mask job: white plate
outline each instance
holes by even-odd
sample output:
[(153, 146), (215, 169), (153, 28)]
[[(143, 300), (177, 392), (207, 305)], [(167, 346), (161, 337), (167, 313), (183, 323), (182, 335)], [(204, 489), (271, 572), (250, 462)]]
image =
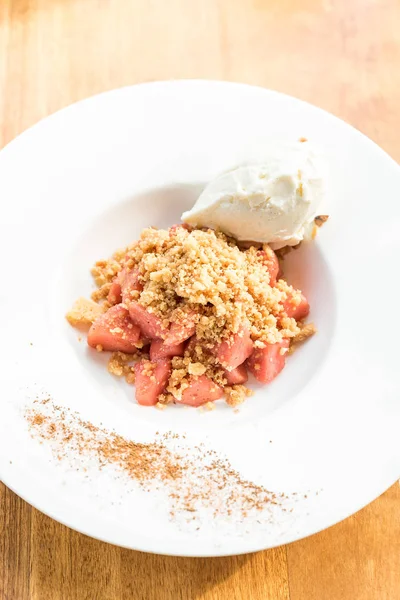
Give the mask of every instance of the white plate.
[[(43, 512), (75, 529), (108, 542), (140, 550), (179, 555), (225, 555), (253, 551), (293, 541), (334, 524), (377, 497), (399, 476), (398, 428), (399, 422), (398, 314), (400, 235), (400, 169), (385, 153), (355, 129), (313, 106), (274, 92), (238, 84), (198, 81), (147, 84), (110, 92), (78, 103), (44, 120), (11, 143), (0, 155), (0, 170), (2, 283), (1, 290), (1, 477), (5, 484)], [(259, 390), (236, 414), (223, 403), (211, 413), (172, 408), (162, 412), (136, 405), (131, 386), (112, 378), (63, 317), (76, 297), (91, 292), (91, 263), (136, 238), (143, 226), (167, 226), (177, 221), (182, 211), (191, 205), (205, 182), (229, 167), (261, 156), (270, 139), (296, 140), (303, 135), (323, 147), (331, 172), (329, 220), (313, 245), (304, 246), (289, 257), (288, 279), (304, 289), (312, 304), (311, 315), (320, 332), (288, 361), (286, 369), (271, 386)], [(189, 452), (198, 441), (226, 456), (242, 475), (275, 491), (299, 494), (291, 512), (277, 510), (272, 521), (205, 518), (197, 529), (169, 518), (168, 500), (162, 491), (147, 495), (130, 482), (88, 463), (89, 477), (52, 458), (49, 447), (31, 438), (20, 407), (30, 402), (39, 388), (48, 391), (58, 404), (79, 410), (85, 418), (139, 441), (152, 441), (156, 431), (185, 432)]]

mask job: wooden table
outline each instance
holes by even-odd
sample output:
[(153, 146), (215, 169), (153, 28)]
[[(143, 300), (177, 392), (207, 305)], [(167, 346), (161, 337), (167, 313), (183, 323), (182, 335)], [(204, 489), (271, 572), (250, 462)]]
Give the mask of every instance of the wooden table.
[[(60, 108), (92, 94), (123, 85), (166, 78), (214, 78), (248, 82), (284, 91), (319, 105), (352, 123), (386, 149), (395, 159), (400, 160), (400, 2), (396, 0), (0, 0), (0, 147), (38, 120)], [(253, 555), (218, 559), (186, 559), (142, 554), (97, 542), (64, 527), (37, 512), (0, 484), (0, 600), (180, 600), (400, 600), (400, 488), (397, 484), (364, 510), (329, 530), (291, 545)]]

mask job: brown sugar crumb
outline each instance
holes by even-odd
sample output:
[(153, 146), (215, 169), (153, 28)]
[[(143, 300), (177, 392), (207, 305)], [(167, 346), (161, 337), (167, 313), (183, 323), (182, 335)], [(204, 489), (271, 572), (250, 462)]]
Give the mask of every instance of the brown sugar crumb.
[(299, 332), (299, 328), (297, 323), (295, 319), (290, 317), (282, 317), (280, 320), (282, 336), (284, 337), (291, 338), (295, 337), (298, 333)]
[(165, 394), (160, 394), (158, 398), (158, 402), (161, 404), (167, 405), (168, 404), (174, 403), (174, 398), (171, 394), (167, 394), (163, 393)]
[(97, 261), (91, 271), (94, 278), (95, 282), (98, 287), (102, 287), (107, 283), (111, 283), (114, 278), (122, 268), (121, 264), (122, 260), (122, 256), (119, 260), (114, 257), (108, 260), (103, 260)]
[(157, 409), (161, 410), (165, 410), (167, 408), (167, 404), (161, 403), (162, 402), (157, 402), (155, 406), (156, 406)]
[(288, 352), (291, 356), (300, 344), (302, 344), (305, 340), (314, 335), (318, 331), (313, 323), (309, 323), (307, 324), (302, 324), (299, 333), (292, 339), (290, 347)]
[(88, 299), (81, 297), (74, 304), (72, 308), (66, 315), (66, 317), (70, 324), (74, 326), (85, 325), (91, 325), (104, 311), (103, 307)]
[(125, 379), (128, 384), (134, 384), (135, 382), (135, 372), (133, 367), (130, 367), (130, 368), (129, 372), (125, 373)]
[(226, 402), (230, 407), (235, 407), (241, 404), (245, 401), (246, 397), (250, 396), (254, 393), (251, 390), (243, 385), (233, 385), (232, 387), (226, 386), (224, 390), (226, 398)]
[(111, 357), (108, 363), (108, 369), (109, 373), (118, 377), (124, 377), (126, 382), (129, 384), (135, 384), (135, 377), (134, 362), (139, 358), (139, 354), (127, 354), (120, 352), (114, 352)]
[(185, 366), (179, 369), (173, 368), (169, 381), (167, 388), (167, 392), (175, 399), (179, 401), (182, 399), (183, 392), (189, 387), (189, 383), (188, 372)]
[(112, 283), (107, 283), (103, 285), (98, 289), (93, 292), (92, 291), (91, 297), (94, 302), (99, 302), (107, 297), (111, 288)]
[(309, 323), (307, 324), (303, 324), (299, 332), (293, 339), (293, 343), (300, 343), (304, 341), (308, 338), (315, 334), (318, 331), (313, 323)]
[(150, 361), (151, 360), (147, 360), (142, 362), (143, 366), (142, 374), (151, 378), (153, 376), (155, 369), (155, 364)]
[[(114, 352), (111, 356), (108, 363), (108, 371), (112, 374), (119, 377), (122, 376), (131, 380), (127, 383), (134, 383), (134, 371), (132, 371), (132, 366), (128, 363), (132, 363), (137, 357), (136, 355), (121, 353), (123, 352)], [(133, 378), (130, 376), (133, 375)]]
[(214, 403), (212, 402), (207, 402), (204, 406), (204, 408), (208, 411), (216, 410), (215, 409), (216, 407)]
[(189, 363), (188, 368), (188, 373), (192, 375), (197, 376), (203, 375), (206, 371), (207, 369), (206, 365), (203, 364), (199, 362), (195, 362), (197, 363)]

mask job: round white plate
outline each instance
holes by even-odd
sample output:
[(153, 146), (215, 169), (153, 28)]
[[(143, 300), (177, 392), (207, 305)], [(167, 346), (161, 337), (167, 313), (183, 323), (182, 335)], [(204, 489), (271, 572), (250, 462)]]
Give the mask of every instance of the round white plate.
[[(310, 104), (264, 89), (222, 82), (184, 81), (146, 84), (114, 91), (80, 102), (38, 123), (0, 153), (0, 174), (2, 283), (0, 296), (1, 332), (1, 374), (0, 475), (5, 484), (43, 512), (75, 529), (108, 542), (140, 550), (179, 555), (212, 556), (249, 552), (286, 543), (324, 529), (353, 513), (382, 493), (400, 474), (398, 435), (399, 420), (398, 315), (400, 237), (399, 168), (384, 152), (355, 129)], [(242, 162), (263, 158), (263, 148), (275, 139), (294, 141), (304, 135), (322, 148), (330, 169), (329, 221), (320, 232), (317, 241), (291, 254), (285, 263), (288, 280), (302, 287), (309, 297), (319, 333), (288, 360), (286, 369), (270, 387), (259, 388), (237, 413), (222, 403), (211, 413), (174, 406), (163, 412), (135, 404), (132, 387), (108, 375), (102, 361), (66, 322), (63, 315), (79, 295), (88, 295), (93, 287), (89, 270), (94, 261), (133, 241), (146, 225), (168, 226), (178, 221), (183, 210), (191, 206), (204, 184), (219, 173)], [(170, 519), (167, 495), (162, 490), (149, 495), (111, 469), (101, 471), (88, 460), (86, 473), (53, 458), (49, 446), (30, 437), (22, 406), (31, 403), (38, 390), (46, 390), (58, 404), (79, 411), (83, 417), (136, 441), (153, 441), (157, 431), (186, 434), (187, 453), (199, 442), (225, 456), (244, 477), (296, 499), (285, 511), (278, 507), (271, 520), (222, 518), (198, 514), (195, 528), (184, 519)]]

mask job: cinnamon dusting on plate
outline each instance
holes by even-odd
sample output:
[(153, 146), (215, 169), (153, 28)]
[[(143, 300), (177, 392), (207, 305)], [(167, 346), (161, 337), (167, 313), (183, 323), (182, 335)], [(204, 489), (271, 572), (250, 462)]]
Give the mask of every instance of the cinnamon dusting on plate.
[(57, 406), (50, 398), (38, 400), (24, 412), (33, 438), (49, 445), (56, 459), (70, 462), (76, 456), (95, 458), (99, 468), (114, 467), (139, 485), (143, 491), (161, 490), (167, 493), (170, 517), (185, 514), (195, 519), (199, 510), (205, 510), (214, 517), (223, 516), (242, 520), (253, 514), (259, 513), (271, 505), (279, 505), (287, 496), (269, 491), (264, 487), (242, 477), (225, 458), (202, 444), (196, 447), (178, 446), (184, 443), (185, 436), (170, 432), (162, 435), (158, 434), (156, 440), (151, 442), (136, 442), (81, 419), (79, 415), (66, 408)]

